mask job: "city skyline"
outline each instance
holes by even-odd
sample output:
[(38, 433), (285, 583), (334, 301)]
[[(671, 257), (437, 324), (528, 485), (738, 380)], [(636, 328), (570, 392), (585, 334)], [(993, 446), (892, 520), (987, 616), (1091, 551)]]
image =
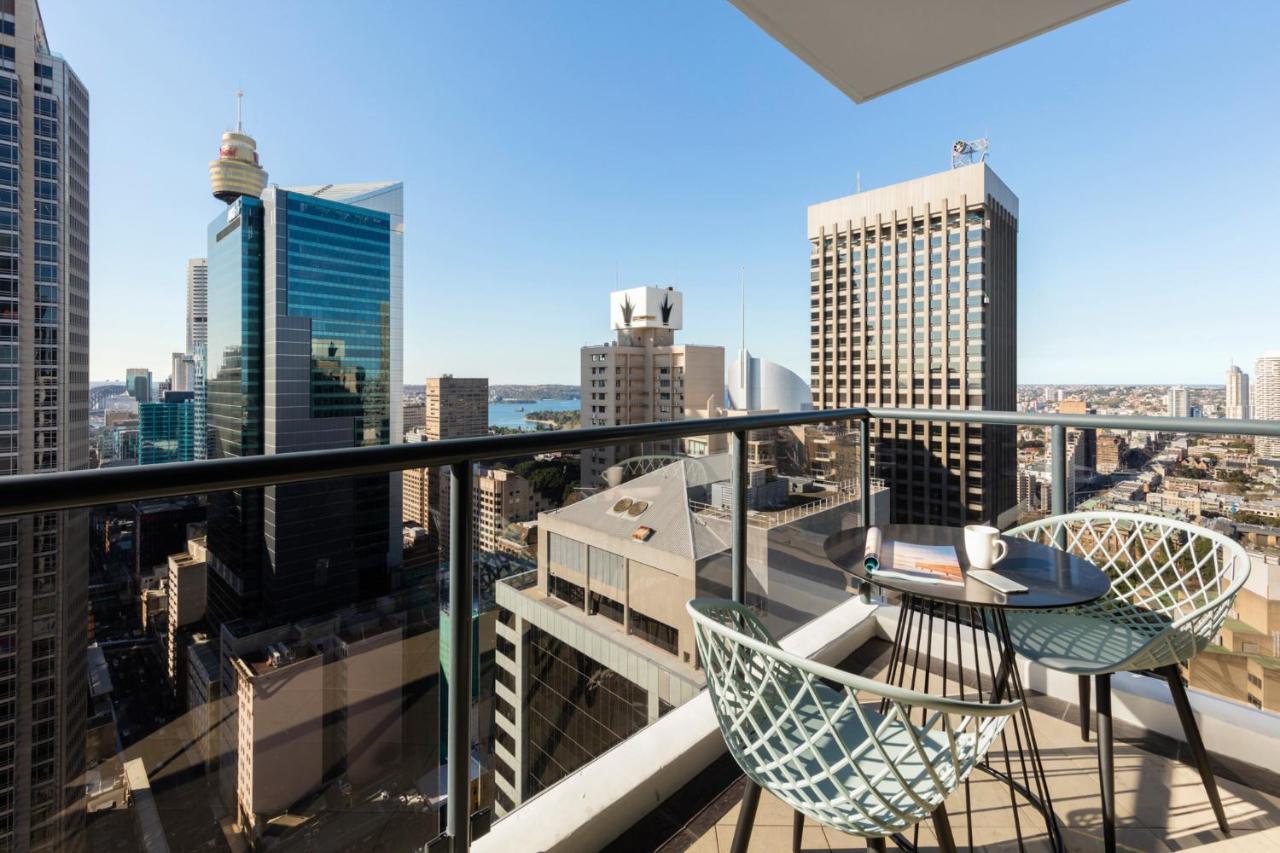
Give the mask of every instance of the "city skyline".
[[(443, 7), (354, 22), (339, 14), (307, 16), (298, 42), (323, 43), (356, 26), (353, 61), (376, 63), (401, 83), (388, 95), (353, 90), (340, 69), (286, 49), (279, 57), (231, 43), (217, 68), (192, 70), (184, 43), (157, 35), (212, 27), (215, 10), (133, 7), (111, 11), (52, 4), (44, 16), (99, 91), (94, 157), (114, 169), (95, 173), (95, 193), (114, 200), (111, 214), (95, 207), (92, 379), (114, 378), (141, 364), (160, 374), (182, 342), (184, 263), (203, 252), (199, 223), (217, 210), (201, 192), (209, 137), (234, 125), (234, 90), (245, 88), (245, 129), (257, 136), (273, 180), (286, 187), (338, 172), (360, 179), (395, 173), (410, 187), (407, 216), (419, 229), (406, 261), (406, 316), (433, 315), (429, 326), (406, 329), (406, 376), (486, 375), (496, 382), (572, 382), (575, 348), (596, 338), (599, 311), (592, 296), (621, 285), (662, 284), (682, 288), (695, 304), (685, 322), (701, 342), (730, 346), (737, 342), (738, 272), (746, 266), (752, 351), (803, 374), (805, 340), (797, 262), (805, 250), (803, 207), (865, 187), (883, 186), (943, 168), (953, 138), (991, 137), (993, 165), (1022, 195), (1019, 382), (1213, 383), (1231, 360), (1244, 364), (1277, 345), (1264, 324), (1280, 307), (1280, 288), (1257, 287), (1253, 267), (1270, 225), (1236, 204), (1200, 226), (1202, 238), (1225, 251), (1188, 258), (1172, 250), (1176, 235), (1133, 213), (1128, 199), (1138, 197), (1149, 211), (1172, 207), (1185, 188), (1168, 178), (1195, 156), (1198, 185), (1256, 187), (1280, 171), (1269, 139), (1276, 119), (1242, 107), (1280, 83), (1251, 45), (1280, 22), (1274, 7), (1257, 6), (1249, 27), (1231, 15), (1190, 28), (1152, 4), (1130, 3), (914, 87), (889, 106), (873, 103), (857, 110), (725, 4), (640, 12), (467, 13)], [(141, 92), (111, 63), (117, 42), (148, 41), (169, 71), (146, 96), (171, 119), (151, 129), (147, 181), (116, 165), (131, 162), (136, 130), (121, 119), (142, 109)], [(550, 326), (571, 331), (563, 347), (540, 347), (517, 368), (465, 342), (496, 333), (516, 339)], [(1251, 311), (1161, 312), (1159, 322), (1143, 322), (1158, 287), (1163, 304), (1202, 293), (1206, 281), (1215, 297)], [(522, 80), (454, 48), (479, 33), (519, 67), (556, 54)], [(304, 120), (288, 102), (294, 80), (343, 97), (341, 115), (309, 110)], [(1220, 93), (1181, 59), (1190, 50), (1235, 72), (1233, 89)], [(853, 144), (840, 162), (830, 161), (828, 138), (872, 139), (891, 132), (899, 145)], [(482, 227), (495, 209), (524, 226), (496, 245)], [(1138, 357), (1115, 360), (1109, 348), (1082, 346), (1083, 331), (1102, 340), (1123, 340)], [(151, 337), (134, 334), (139, 302), (169, 330)], [(816, 112), (832, 117), (824, 135), (782, 131)], [(488, 294), (484, 309), (437, 297), (457, 286)], [(1068, 96), (1045, 98), (1042, 80), (1061, 80), (1064, 67), (1073, 68)], [(974, 110), (965, 95), (998, 83), (1003, 96)], [(139, 208), (166, 210), (142, 232), (131, 225)], [(270, 10), (261, 26), (299, 25), (287, 11)], [(353, 124), (362, 127), (358, 144), (314, 145), (312, 139), (345, 140)], [(1129, 118), (1134, 90), (1146, 97), (1137, 122)], [(428, 50), (401, 48), (410, 33), (429, 41)], [(1071, 367), (1054, 367), (1070, 349)], [(1195, 351), (1178, 343), (1194, 334)]]
[[(1180, 746), (1151, 756), (1197, 765), (1208, 805), (1138, 803), (1136, 841), (1205, 842), (1204, 813), (1261, 832), (1280, 823), (1280, 740), (1242, 747), (1280, 714), (1280, 348), (1266, 255), (1273, 219), (1244, 192), (1270, 189), (1269, 111), (1240, 109), (1267, 97), (1280, 74), (1218, 44), (1247, 28), (1234, 19), (1184, 25), (1154, 3), (1084, 0), (1071, 18), (1058, 6), (791, 6), (784, 0), (712, 0), (704, 4), (355, 8), (329, 0), (267, 6), (201, 65), (198, 34), (226, 31), (226, 11), (159, 2), (67, 15), (67, 0), (0, 0), (0, 472), (7, 516), (0, 519), (0, 851), (331, 849), (689, 849), (700, 825), (722, 846), (740, 788), (717, 781), (735, 760), (746, 777), (731, 847), (744, 848), (762, 789), (795, 814), (791, 846), (834, 829), (875, 842), (933, 811), (933, 841), (952, 850), (948, 815), (969, 772), (1004, 765), (962, 807), (969, 840), (1010, 828), (984, 805), (1006, 786), (1020, 846), (1025, 805), (1041, 814), (1047, 838), (1117, 849), (1112, 675), (1127, 725)], [(1100, 787), (1096, 821), (1069, 787), (1052, 803), (1044, 757), (1078, 756), (1073, 714), (1099, 757), (1071, 774)], [(770, 727), (745, 730), (734, 695), (759, 681)], [(950, 751), (927, 748), (939, 712), (987, 719), (971, 736), (942, 720)], [(1236, 87), (1213, 86), (1183, 58), (1207, 37), (1198, 57), (1237, 73)], [(1134, 673), (1165, 679), (1183, 734), (1150, 695)], [(143, 88), (116, 67), (145, 44), (154, 73)], [(1280, 8), (1262, 7), (1238, 41), (1263, 44)], [(847, 59), (874, 60), (882, 75), (832, 73)], [(1145, 737), (1121, 739), (1121, 764), (1153, 749)], [(948, 788), (940, 798), (908, 779), (922, 767)], [(842, 770), (824, 758), (831, 737), (848, 756)], [(941, 636), (940, 702), (929, 683)]]

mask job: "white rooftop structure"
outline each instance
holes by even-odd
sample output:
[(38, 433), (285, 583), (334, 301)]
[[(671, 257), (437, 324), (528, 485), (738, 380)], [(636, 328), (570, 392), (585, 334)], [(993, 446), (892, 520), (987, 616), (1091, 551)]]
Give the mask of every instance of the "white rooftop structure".
[(790, 412), (813, 409), (809, 383), (788, 368), (769, 360), (753, 356), (745, 349), (740, 351), (728, 372), (727, 391), (729, 408), (737, 410)]
[[(541, 519), (579, 526), (628, 544), (630, 550), (637, 553), (648, 552), (654, 565), (662, 566), (665, 554), (696, 560), (728, 551), (730, 527), (723, 519), (698, 515), (690, 505), (690, 489), (729, 479), (731, 473), (728, 453), (703, 457), (683, 459), (554, 511), (542, 514)], [(636, 540), (633, 534), (643, 526), (653, 531), (644, 539)], [(625, 498), (627, 510), (617, 509)], [(644, 509), (635, 511), (639, 503)]]

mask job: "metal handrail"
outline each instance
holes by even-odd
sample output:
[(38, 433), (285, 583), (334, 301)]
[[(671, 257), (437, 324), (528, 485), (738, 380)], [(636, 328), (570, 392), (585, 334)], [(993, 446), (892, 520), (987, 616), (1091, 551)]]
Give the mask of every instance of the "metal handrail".
[(847, 408), (564, 430), (531, 432), (517, 435), (483, 436), (414, 443), (311, 451), (142, 466), (0, 477), (0, 516), (79, 508), (128, 501), (358, 476), (595, 447), (723, 433), (866, 419), (865, 408)]
[(865, 408), (848, 408), (539, 432), (515, 435), (487, 436), (371, 447), (324, 450), (144, 466), (0, 477), (0, 517), (128, 501), (382, 473), (585, 448), (710, 434), (829, 423), (835, 421), (857, 421), (861, 427), (872, 419), (962, 422), (994, 425), (1121, 429), (1191, 433), (1280, 437), (1280, 421), (1097, 415), (1068, 415), (968, 410)]
[[(1102, 428), (1231, 435), (1280, 436), (1280, 421), (1025, 413), (943, 409), (906, 409), (857, 407), (442, 440), (433, 442), (315, 451), (135, 467), (0, 477), (0, 517), (89, 507), (103, 504), (368, 475), (437, 466), (450, 467), (450, 564), (460, 569), (450, 573), (450, 637), (453, 653), (445, 666), (450, 695), (448, 753), (460, 757), (470, 753), (470, 645), (472, 633), (471, 467), (474, 462), (577, 449), (732, 432), (732, 596), (743, 604), (746, 577), (748, 436), (754, 430), (856, 421), (859, 447), (860, 524), (870, 525), (870, 420), (877, 419), (1051, 427), (1053, 432), (1053, 514), (1066, 513), (1066, 428), (1093, 429)], [(456, 853), (469, 849), (469, 783), (467, 761), (460, 761), (448, 771), (447, 844)]]

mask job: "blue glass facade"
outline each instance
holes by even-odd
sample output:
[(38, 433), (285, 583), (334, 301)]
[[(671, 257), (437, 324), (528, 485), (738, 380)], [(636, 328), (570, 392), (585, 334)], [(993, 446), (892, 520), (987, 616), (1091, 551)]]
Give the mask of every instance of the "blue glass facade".
[(390, 379), (390, 215), (292, 193), (283, 193), (287, 214), (286, 260), (288, 272), (286, 309), (289, 316), (309, 319), (311, 332), (311, 370), (310, 413), (312, 418), (345, 417), (353, 419), (352, 447), (390, 443), (389, 383)]
[(263, 204), (258, 198), (242, 197), (209, 225), (208, 299), (209, 305), (207, 350), (206, 417), (212, 440), (214, 458), (250, 456), (262, 453), (263, 359)]
[[(263, 204), (257, 199), (243, 196), (208, 226), (208, 328), (204, 415), (210, 458), (240, 457), (261, 454), (263, 445)], [(211, 619), (218, 623), (253, 612), (257, 608), (265, 549), (263, 541), (263, 496), (261, 488), (212, 493), (209, 497), (207, 542), (212, 558), (208, 581), (208, 606)]]
[(139, 407), (139, 420), (138, 433), (139, 449), (138, 460), (140, 465), (191, 461), (195, 459), (195, 406), (193, 397), (188, 391), (184, 398), (169, 393), (163, 402), (142, 403)]
[[(373, 206), (319, 197), (329, 187), (314, 194), (269, 188), (260, 200), (242, 197), (209, 228), (207, 414), (217, 457), (389, 444), (399, 433), (399, 185), (391, 185), (396, 213)], [(275, 622), (321, 614), (388, 590), (392, 566), (399, 556), (399, 497), (393, 477), (381, 475), (228, 494), (210, 502), (210, 610), (215, 621), (250, 615)]]

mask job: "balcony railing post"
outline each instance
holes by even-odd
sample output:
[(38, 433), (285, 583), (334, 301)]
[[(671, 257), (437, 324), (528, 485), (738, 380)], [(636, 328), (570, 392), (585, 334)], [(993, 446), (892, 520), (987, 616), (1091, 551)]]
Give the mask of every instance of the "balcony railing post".
[[(1066, 427), (1062, 424), (1056, 424), (1052, 426), (1051, 449), (1051, 471), (1052, 477), (1051, 514), (1057, 516), (1067, 513), (1067, 464)], [(1060, 530), (1055, 535), (1056, 544), (1061, 548), (1065, 546), (1065, 530)]]
[(1051, 514), (1056, 515), (1067, 513), (1066, 427), (1060, 424), (1056, 424), (1052, 427), (1051, 448), (1052, 488), (1051, 503)]
[(472, 546), (473, 479), (471, 461), (463, 461), (450, 465), (449, 560), (449, 631), (450, 653), (447, 663), (448, 709), (447, 830), (450, 837), (452, 853), (464, 853), (469, 849), (470, 803), (470, 711), (473, 608), (472, 595), (473, 583)]
[(731, 485), (733, 493), (732, 540), (732, 599), (739, 604), (745, 603), (745, 591), (747, 567), (747, 483), (748, 479), (747, 460), (747, 433), (744, 429), (733, 432)]
[(858, 419), (859, 449), (860, 522), (862, 527), (868, 527), (872, 524), (870, 469), (870, 440), (869, 417), (864, 416)]

